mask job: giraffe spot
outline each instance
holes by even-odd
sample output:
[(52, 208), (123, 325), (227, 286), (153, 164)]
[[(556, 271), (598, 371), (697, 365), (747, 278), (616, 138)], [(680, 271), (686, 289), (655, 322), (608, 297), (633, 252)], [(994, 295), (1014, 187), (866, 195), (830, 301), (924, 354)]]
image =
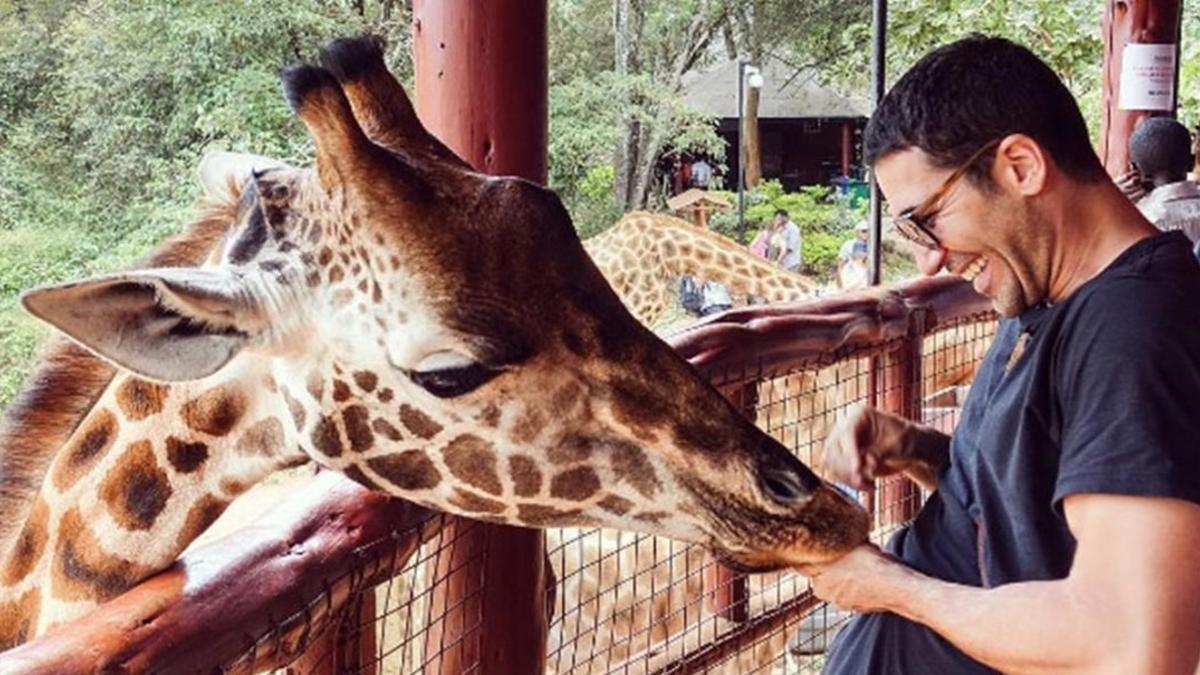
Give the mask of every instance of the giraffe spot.
[(431, 439), (442, 431), (443, 427), (424, 413), (406, 404), (401, 404), (399, 412), (400, 420), (404, 427), (420, 438), (427, 440)]
[(662, 248), (663, 256), (667, 258), (674, 258), (677, 254), (677, 249), (675, 243), (669, 239), (667, 239), (662, 242)]
[(570, 464), (584, 461), (590, 458), (598, 441), (594, 437), (576, 433), (572, 433), (565, 437), (557, 444), (551, 447), (547, 452), (547, 459), (554, 464)]
[(329, 271), (329, 283), (336, 283), (342, 281), (345, 277), (345, 272), (340, 265), (334, 264)]
[(275, 378), (268, 374), (263, 377), (263, 385), (265, 389), (269, 392), (273, 394), (278, 392), (278, 385)]
[(72, 508), (63, 515), (57, 527), (57, 536), (50, 585), (52, 595), (60, 600), (75, 601), (103, 602), (123, 592), (156, 570), (144, 567), (110, 554), (103, 550), (83, 520), (77, 508)]
[(643, 496), (649, 498), (654, 496), (662, 486), (654, 468), (640, 448), (630, 443), (618, 442), (611, 446), (610, 450), (611, 464), (614, 476), (617, 481), (625, 481), (631, 485)]
[(335, 402), (343, 402), (349, 399), (351, 395), (351, 391), (348, 384), (339, 379), (335, 379), (333, 383), (333, 398)]
[(15, 543), (10, 550), (7, 564), (0, 575), (0, 583), (6, 586), (12, 586), (26, 577), (36, 565), (42, 555), (48, 536), (47, 524), (49, 516), (49, 509), (45, 501), (40, 496), (34, 504)]
[(333, 257), (333, 251), (327, 246), (323, 246), (318, 254), (318, 264), (323, 267), (329, 265)]
[(594, 495), (600, 488), (600, 481), (594, 470), (586, 466), (568, 470), (553, 477), (550, 484), (550, 493), (552, 497), (570, 501), (582, 501)]
[(561, 510), (551, 506), (536, 504), (519, 504), (516, 521), (531, 527), (576, 526), (590, 524), (590, 519), (581, 517), (581, 509)]
[(167, 458), (171, 465), (180, 473), (189, 474), (199, 469), (209, 457), (207, 445), (201, 442), (187, 442), (174, 436), (169, 436), (166, 441)]
[(227, 435), (240, 420), (247, 407), (247, 401), (244, 393), (227, 386), (217, 386), (203, 393), (195, 399), (186, 403), (180, 411), (184, 422), (190, 429), (218, 437)]
[(618, 516), (623, 516), (630, 512), (634, 506), (633, 502), (620, 496), (609, 494), (597, 503), (604, 510)]
[(512, 433), (513, 439), (519, 443), (527, 444), (536, 439), (543, 429), (545, 425), (545, 418), (541, 410), (529, 406), (514, 424)]
[(129, 530), (148, 530), (162, 511), (172, 491), (166, 474), (158, 465), (150, 441), (145, 440), (132, 443), (107, 475), (100, 487), (100, 497), (107, 505), (110, 513), (119, 525)]
[(659, 525), (663, 519), (669, 518), (672, 514), (668, 512), (658, 511), (646, 512), (635, 514), (633, 518), (639, 521), (648, 522)]
[(335, 291), (331, 297), (331, 300), (334, 306), (339, 307), (345, 306), (353, 300), (354, 296), (351, 290), (343, 288)]
[(384, 436), (392, 441), (398, 441), (402, 440), (402, 434), (394, 426), (384, 419), (380, 418), (373, 421), (371, 427), (376, 433)]
[(248, 491), (253, 484), (252, 482), (227, 477), (222, 479), (219, 483), (220, 490), (232, 500), (234, 498)]
[(381, 288), (378, 283), (373, 280), (372, 283), (372, 301), (377, 304), (382, 302), (382, 292)]
[(100, 457), (107, 453), (117, 435), (118, 425), (116, 417), (112, 412), (106, 409), (101, 409), (89, 418), (82, 429), (73, 435), (65, 452), (55, 463), (53, 479), (56, 487), (60, 492), (70, 488), (80, 476), (86, 474)]
[(284, 442), (284, 434), (282, 424), (276, 417), (270, 417), (255, 423), (241, 436), (234, 448), (243, 455), (260, 455), (267, 456), (272, 455), (282, 449)]
[(460, 488), (455, 488), (453, 495), (448, 500), (450, 504), (470, 513), (480, 513), (497, 514), (505, 512), (506, 505), (501, 502), (476, 495)]
[(385, 455), (368, 459), (367, 464), (375, 472), (402, 490), (423, 490), (433, 488), (441, 482), (441, 476), (433, 462), (422, 450), (408, 450), (395, 455)]
[(302, 431), (306, 418), (306, 412), (303, 405), (293, 397), (285, 386), (282, 390), (284, 399), (297, 431)]
[(339, 457), (342, 453), (342, 444), (335, 420), (327, 416), (322, 416), (318, 421), (312, 433), (312, 440), (316, 450), (328, 457), (333, 458)]
[(540, 492), (542, 479), (540, 468), (534, 459), (526, 455), (517, 454), (509, 457), (509, 465), (510, 475), (514, 485), (515, 495), (522, 497), (530, 497), (535, 496)]
[(349, 465), (340, 469), (348, 478), (373, 491), (383, 491), (381, 487), (372, 479), (368, 476), (358, 467), (354, 465)]
[(500, 495), (502, 489), (496, 466), (496, 457), (492, 445), (475, 435), (465, 434), (454, 438), (442, 451), (444, 460), (451, 473), (456, 477), (468, 484), (491, 494)]
[(394, 393), (392, 389), (388, 388), (383, 388), (378, 392), (377, 397), (380, 402), (387, 403), (391, 401), (394, 397)]
[(390, 265), (392, 270), (396, 270), (400, 268), (401, 264), (401, 259), (395, 255), (390, 256)]
[(361, 390), (368, 393), (374, 391), (378, 383), (378, 377), (375, 373), (368, 371), (358, 371), (353, 374), (353, 378), (355, 382)]
[[(366, 293), (368, 288), (368, 280), (364, 278), (365, 279), (360, 280), (356, 287), (360, 293)], [(354, 276), (358, 275), (361, 270), (360, 266), (356, 263), (351, 269), (351, 275)]]
[(116, 396), (118, 404), (125, 416), (131, 420), (138, 421), (161, 412), (166, 398), (170, 390), (169, 387), (145, 381), (135, 377), (130, 377), (119, 386), (116, 392)]
[(324, 379), (320, 374), (315, 371), (310, 373), (306, 380), (306, 390), (315, 401), (319, 402), (322, 400), (324, 389)]
[(40, 597), (38, 588), (32, 588), (14, 600), (5, 602), (0, 600), (0, 653), (27, 642), (32, 636), (32, 632), (36, 626), (40, 610)]
[(362, 405), (353, 405), (342, 412), (342, 419), (351, 448), (354, 452), (363, 452), (370, 449), (374, 444), (374, 435), (369, 424), (369, 411)]
[(489, 428), (494, 428), (498, 426), (501, 418), (501, 409), (492, 402), (483, 409), (477, 417), (477, 421)]
[(181, 551), (212, 525), (228, 505), (227, 501), (212, 495), (204, 495), (192, 505), (188, 512), (183, 526), (176, 538), (176, 548)]
[(305, 276), (305, 283), (307, 287), (314, 288), (320, 285), (321, 281), (321, 275), (315, 270), (309, 270)]

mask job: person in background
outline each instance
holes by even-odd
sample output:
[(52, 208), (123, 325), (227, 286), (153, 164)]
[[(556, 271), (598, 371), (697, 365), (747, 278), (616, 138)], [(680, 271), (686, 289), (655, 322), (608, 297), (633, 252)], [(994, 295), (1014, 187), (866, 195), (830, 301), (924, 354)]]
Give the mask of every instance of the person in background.
[(708, 162), (701, 157), (694, 161), (691, 165), (691, 186), (701, 189), (708, 189), (712, 178), (712, 169)]
[(855, 237), (844, 242), (839, 250), (838, 259), (838, 279), (839, 287), (843, 290), (863, 288), (868, 285), (867, 265), (869, 225), (866, 221), (860, 221), (855, 228)]
[(776, 248), (775, 255), (771, 259), (783, 269), (794, 272), (799, 272), (802, 259), (802, 243), (800, 230), (797, 224), (791, 220), (788, 212), (782, 208), (775, 212), (774, 218), (779, 244)]
[(769, 222), (761, 224), (761, 225), (754, 239), (748, 247), (751, 253), (759, 257), (765, 258), (768, 256), (769, 244), (771, 238), (773, 223)]
[(1200, 241), (1200, 186), (1187, 178), (1188, 171), (1193, 167), (1192, 141), (1186, 128), (1176, 120), (1168, 117), (1150, 117), (1139, 123), (1130, 139), (1130, 156), (1134, 170), (1116, 179), (1118, 186), (1134, 201), (1144, 216), (1163, 231), (1181, 230), (1192, 242)]

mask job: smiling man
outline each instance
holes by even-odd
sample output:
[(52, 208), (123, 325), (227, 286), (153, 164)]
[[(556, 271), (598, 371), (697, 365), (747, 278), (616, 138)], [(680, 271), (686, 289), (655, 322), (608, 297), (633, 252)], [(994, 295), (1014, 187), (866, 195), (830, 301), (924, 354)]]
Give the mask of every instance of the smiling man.
[(827, 674), (1025, 672), (1193, 673), (1200, 655), (1200, 416), (1193, 411), (1200, 396), (1200, 269), (1183, 234), (1158, 232), (1117, 189), (1094, 156), (1079, 109), (1055, 74), (1026, 49), (1001, 39), (970, 37), (927, 54), (885, 97), (867, 127), (864, 145), (897, 224), (925, 275), (946, 271), (968, 278), (1005, 318), (977, 375), (954, 438), (868, 408), (857, 408), (838, 424), (825, 444), (826, 467), (839, 479), (863, 488), (877, 477), (902, 470), (934, 492), (914, 522), (891, 540), (888, 554), (866, 545), (833, 564), (806, 568), (818, 596), (862, 613), (842, 631), (827, 661)]

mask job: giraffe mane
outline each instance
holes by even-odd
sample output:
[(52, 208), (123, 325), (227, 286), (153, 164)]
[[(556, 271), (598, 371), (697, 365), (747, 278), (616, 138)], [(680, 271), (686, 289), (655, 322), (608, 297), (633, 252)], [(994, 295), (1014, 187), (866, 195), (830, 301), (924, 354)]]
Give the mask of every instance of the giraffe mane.
[[(17, 398), (9, 405), (0, 424), (0, 510), (5, 516), (0, 522), (0, 554), (4, 553), (11, 538), (26, 518), (55, 453), (62, 447), (108, 386), (117, 371), (112, 365), (66, 338), (56, 337), (50, 339), (36, 367), (27, 378)], [(202, 202), (196, 217), (177, 235), (163, 243), (144, 260), (149, 266), (162, 267), (198, 266), (223, 238), (233, 223), (241, 188), (231, 181), (229, 197)]]

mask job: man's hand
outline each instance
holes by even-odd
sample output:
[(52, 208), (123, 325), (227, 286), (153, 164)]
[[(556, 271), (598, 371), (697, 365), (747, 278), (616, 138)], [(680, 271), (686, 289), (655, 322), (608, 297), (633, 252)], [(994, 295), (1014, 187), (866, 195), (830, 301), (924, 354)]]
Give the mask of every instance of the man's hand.
[(873, 612), (888, 611), (892, 609), (888, 599), (896, 595), (903, 582), (912, 578), (915, 573), (907, 567), (872, 544), (863, 544), (835, 562), (819, 565), (805, 565), (798, 568), (801, 573), (809, 577), (814, 595), (843, 609), (860, 612)]
[(849, 408), (845, 417), (838, 421), (827, 437), (822, 456), (822, 465), (830, 477), (858, 489), (869, 489), (877, 478), (904, 472), (928, 490), (936, 489), (937, 474), (948, 459), (948, 437), (934, 430), (922, 427), (906, 419), (859, 404)]

